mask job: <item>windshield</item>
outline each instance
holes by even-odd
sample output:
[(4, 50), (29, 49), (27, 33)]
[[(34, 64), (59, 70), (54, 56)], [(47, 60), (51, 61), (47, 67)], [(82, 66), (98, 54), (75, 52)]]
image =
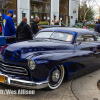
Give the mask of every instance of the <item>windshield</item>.
[(68, 33), (54, 32), (41, 32), (38, 34), (37, 35), (35, 38), (35, 39), (38, 38), (45, 38), (43, 39), (47, 38), (52, 39), (65, 41), (70, 42), (72, 41), (73, 35)]

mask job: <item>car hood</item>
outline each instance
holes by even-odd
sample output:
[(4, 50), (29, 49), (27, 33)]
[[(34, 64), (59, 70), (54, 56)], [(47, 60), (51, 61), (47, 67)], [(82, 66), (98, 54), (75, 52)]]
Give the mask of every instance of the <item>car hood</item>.
[(8, 59), (13, 59), (17, 60), (28, 57), (28, 56), (32, 56), (32, 54), (40, 52), (43, 52), (46, 51), (44, 52), (49, 51), (56, 51), (60, 50), (58, 51), (65, 50), (69, 50), (73, 47), (72, 44), (62, 43), (48, 42), (36, 42), (26, 41), (24, 42), (20, 42), (9, 45), (6, 49), (3, 56)]

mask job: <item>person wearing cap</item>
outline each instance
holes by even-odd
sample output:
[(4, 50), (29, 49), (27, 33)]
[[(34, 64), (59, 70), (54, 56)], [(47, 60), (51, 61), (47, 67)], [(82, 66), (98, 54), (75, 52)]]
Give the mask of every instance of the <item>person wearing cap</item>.
[(12, 18), (14, 13), (14, 11), (13, 10), (9, 10), (8, 13), (8, 14), (5, 18), (4, 20), (6, 21), (3, 23), (4, 27), (3, 30), (4, 34), (7, 44), (10, 43), (11, 43), (15, 42), (16, 38), (16, 31), (14, 23)]

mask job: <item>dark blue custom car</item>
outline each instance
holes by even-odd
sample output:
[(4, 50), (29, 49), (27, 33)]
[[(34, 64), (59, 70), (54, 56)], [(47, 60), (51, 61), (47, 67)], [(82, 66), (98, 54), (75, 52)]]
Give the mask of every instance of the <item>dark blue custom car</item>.
[(53, 28), (50, 28), (44, 29), (38, 32), (34, 39), (34, 40), (25, 41), (12, 44), (2, 50), (0, 54), (0, 82), (10, 85), (21, 87), (37, 89), (48, 87), (50, 89), (55, 89), (59, 87), (63, 80), (64, 76), (66, 76), (67, 80), (72, 79), (98, 69), (100, 68), (100, 38), (99, 33), (87, 30), (88, 29), (70, 28), (57, 27)]

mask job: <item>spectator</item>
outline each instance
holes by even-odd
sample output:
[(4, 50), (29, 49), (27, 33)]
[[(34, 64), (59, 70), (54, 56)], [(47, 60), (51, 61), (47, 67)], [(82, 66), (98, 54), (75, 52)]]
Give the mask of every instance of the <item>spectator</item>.
[(86, 27), (86, 20), (84, 20), (83, 23), (83, 27)]
[(53, 19), (50, 25), (54, 25), (54, 22)]
[(34, 20), (31, 27), (31, 31), (32, 30), (34, 35), (38, 32), (40, 27), (38, 27), (37, 23), (39, 23), (39, 17), (37, 17), (36, 16), (35, 21)]
[(55, 24), (55, 25), (59, 25), (59, 23), (56, 19)]
[(3, 30), (5, 38), (7, 43), (10, 43), (15, 42), (16, 38), (16, 31), (14, 23), (12, 18), (14, 13), (14, 11), (13, 10), (9, 10), (8, 13), (8, 14), (5, 18), (4, 26)]
[(19, 41), (23, 41), (30, 40), (34, 37), (31, 35), (33, 34), (31, 29), (29, 25), (27, 23), (27, 19), (28, 18), (24, 17), (18, 27), (16, 33), (16, 40)]
[(99, 32), (100, 34), (100, 19), (97, 25), (96, 23), (96, 25), (94, 31)]
[(78, 19), (76, 17), (75, 23), (75, 27), (77, 27)]
[(97, 22), (96, 20), (96, 24), (99, 24), (99, 20), (100, 20), (99, 18)]
[(59, 24), (61, 27), (62, 22), (61, 24), (61, 20), (59, 20)]
[(2, 27), (0, 23), (0, 35), (2, 35)]

